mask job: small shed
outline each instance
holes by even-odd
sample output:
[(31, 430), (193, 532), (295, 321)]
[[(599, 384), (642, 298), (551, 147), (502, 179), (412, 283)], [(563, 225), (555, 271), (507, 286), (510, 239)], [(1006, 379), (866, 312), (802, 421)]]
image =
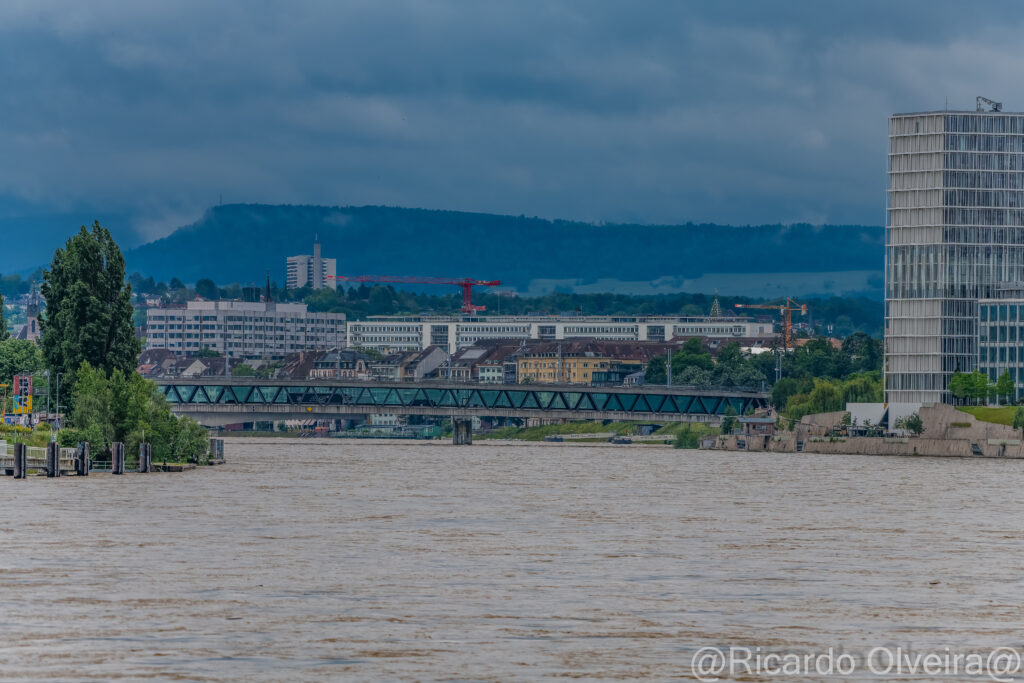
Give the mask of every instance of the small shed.
[(737, 419), (742, 428), (744, 436), (774, 436), (776, 423), (775, 419), (771, 417), (738, 417)]

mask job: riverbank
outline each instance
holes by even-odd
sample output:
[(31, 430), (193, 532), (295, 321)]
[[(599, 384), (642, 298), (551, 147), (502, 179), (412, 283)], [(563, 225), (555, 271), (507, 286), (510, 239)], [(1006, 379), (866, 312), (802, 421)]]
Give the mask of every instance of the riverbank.
[(846, 412), (842, 411), (804, 416), (792, 431), (763, 435), (738, 435), (720, 436), (706, 444), (710, 449), (717, 450), (787, 453), (809, 453), (832, 454), (1024, 459), (1024, 445), (1019, 431), (1007, 426), (981, 420), (971, 414), (944, 404), (925, 404), (918, 410), (924, 429), (920, 436), (874, 437), (852, 437), (837, 435)]

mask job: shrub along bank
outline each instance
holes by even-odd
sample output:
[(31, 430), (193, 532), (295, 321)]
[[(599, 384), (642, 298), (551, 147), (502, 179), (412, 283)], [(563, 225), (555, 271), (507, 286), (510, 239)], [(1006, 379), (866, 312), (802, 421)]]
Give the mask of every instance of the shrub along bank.
[(207, 432), (197, 423), (189, 417), (178, 418), (171, 413), (169, 405), (154, 383), (144, 379), (136, 372), (126, 374), (116, 368), (108, 376), (102, 369), (93, 367), (87, 362), (83, 362), (77, 371), (72, 393), (73, 405), (71, 416), (72, 428), (61, 430), (58, 439), (62, 446), (72, 446), (81, 441), (88, 441), (94, 454), (107, 450), (113, 442), (124, 442), (128, 456), (138, 453), (138, 445), (144, 441), (151, 444), (153, 460), (159, 462), (196, 462), (205, 459), (208, 453)]

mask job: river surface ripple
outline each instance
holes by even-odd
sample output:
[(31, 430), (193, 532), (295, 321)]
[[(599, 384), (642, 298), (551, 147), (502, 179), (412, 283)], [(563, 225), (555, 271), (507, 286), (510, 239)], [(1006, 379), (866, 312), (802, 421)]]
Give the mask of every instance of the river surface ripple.
[(410, 442), (235, 440), (226, 445), (228, 466), (182, 473), (0, 481), (0, 678), (7, 680), (530, 680), (550, 677), (687, 679), (691, 654), (704, 645), (739, 645), (805, 651), (898, 644), (919, 649), (1022, 647), (1023, 467), (1020, 461), (726, 453), (639, 447), (480, 444), (468, 447)]

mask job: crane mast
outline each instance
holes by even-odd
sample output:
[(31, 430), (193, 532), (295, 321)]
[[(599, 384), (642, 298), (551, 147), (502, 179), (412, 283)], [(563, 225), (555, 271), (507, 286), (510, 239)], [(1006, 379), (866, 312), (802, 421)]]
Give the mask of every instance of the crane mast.
[(793, 312), (797, 312), (802, 315), (806, 315), (807, 311), (807, 304), (798, 304), (795, 300), (787, 296), (784, 302), (777, 304), (735, 304), (735, 308), (777, 310), (781, 315), (783, 323), (783, 348), (788, 350), (792, 344), (792, 325), (791, 316)]

